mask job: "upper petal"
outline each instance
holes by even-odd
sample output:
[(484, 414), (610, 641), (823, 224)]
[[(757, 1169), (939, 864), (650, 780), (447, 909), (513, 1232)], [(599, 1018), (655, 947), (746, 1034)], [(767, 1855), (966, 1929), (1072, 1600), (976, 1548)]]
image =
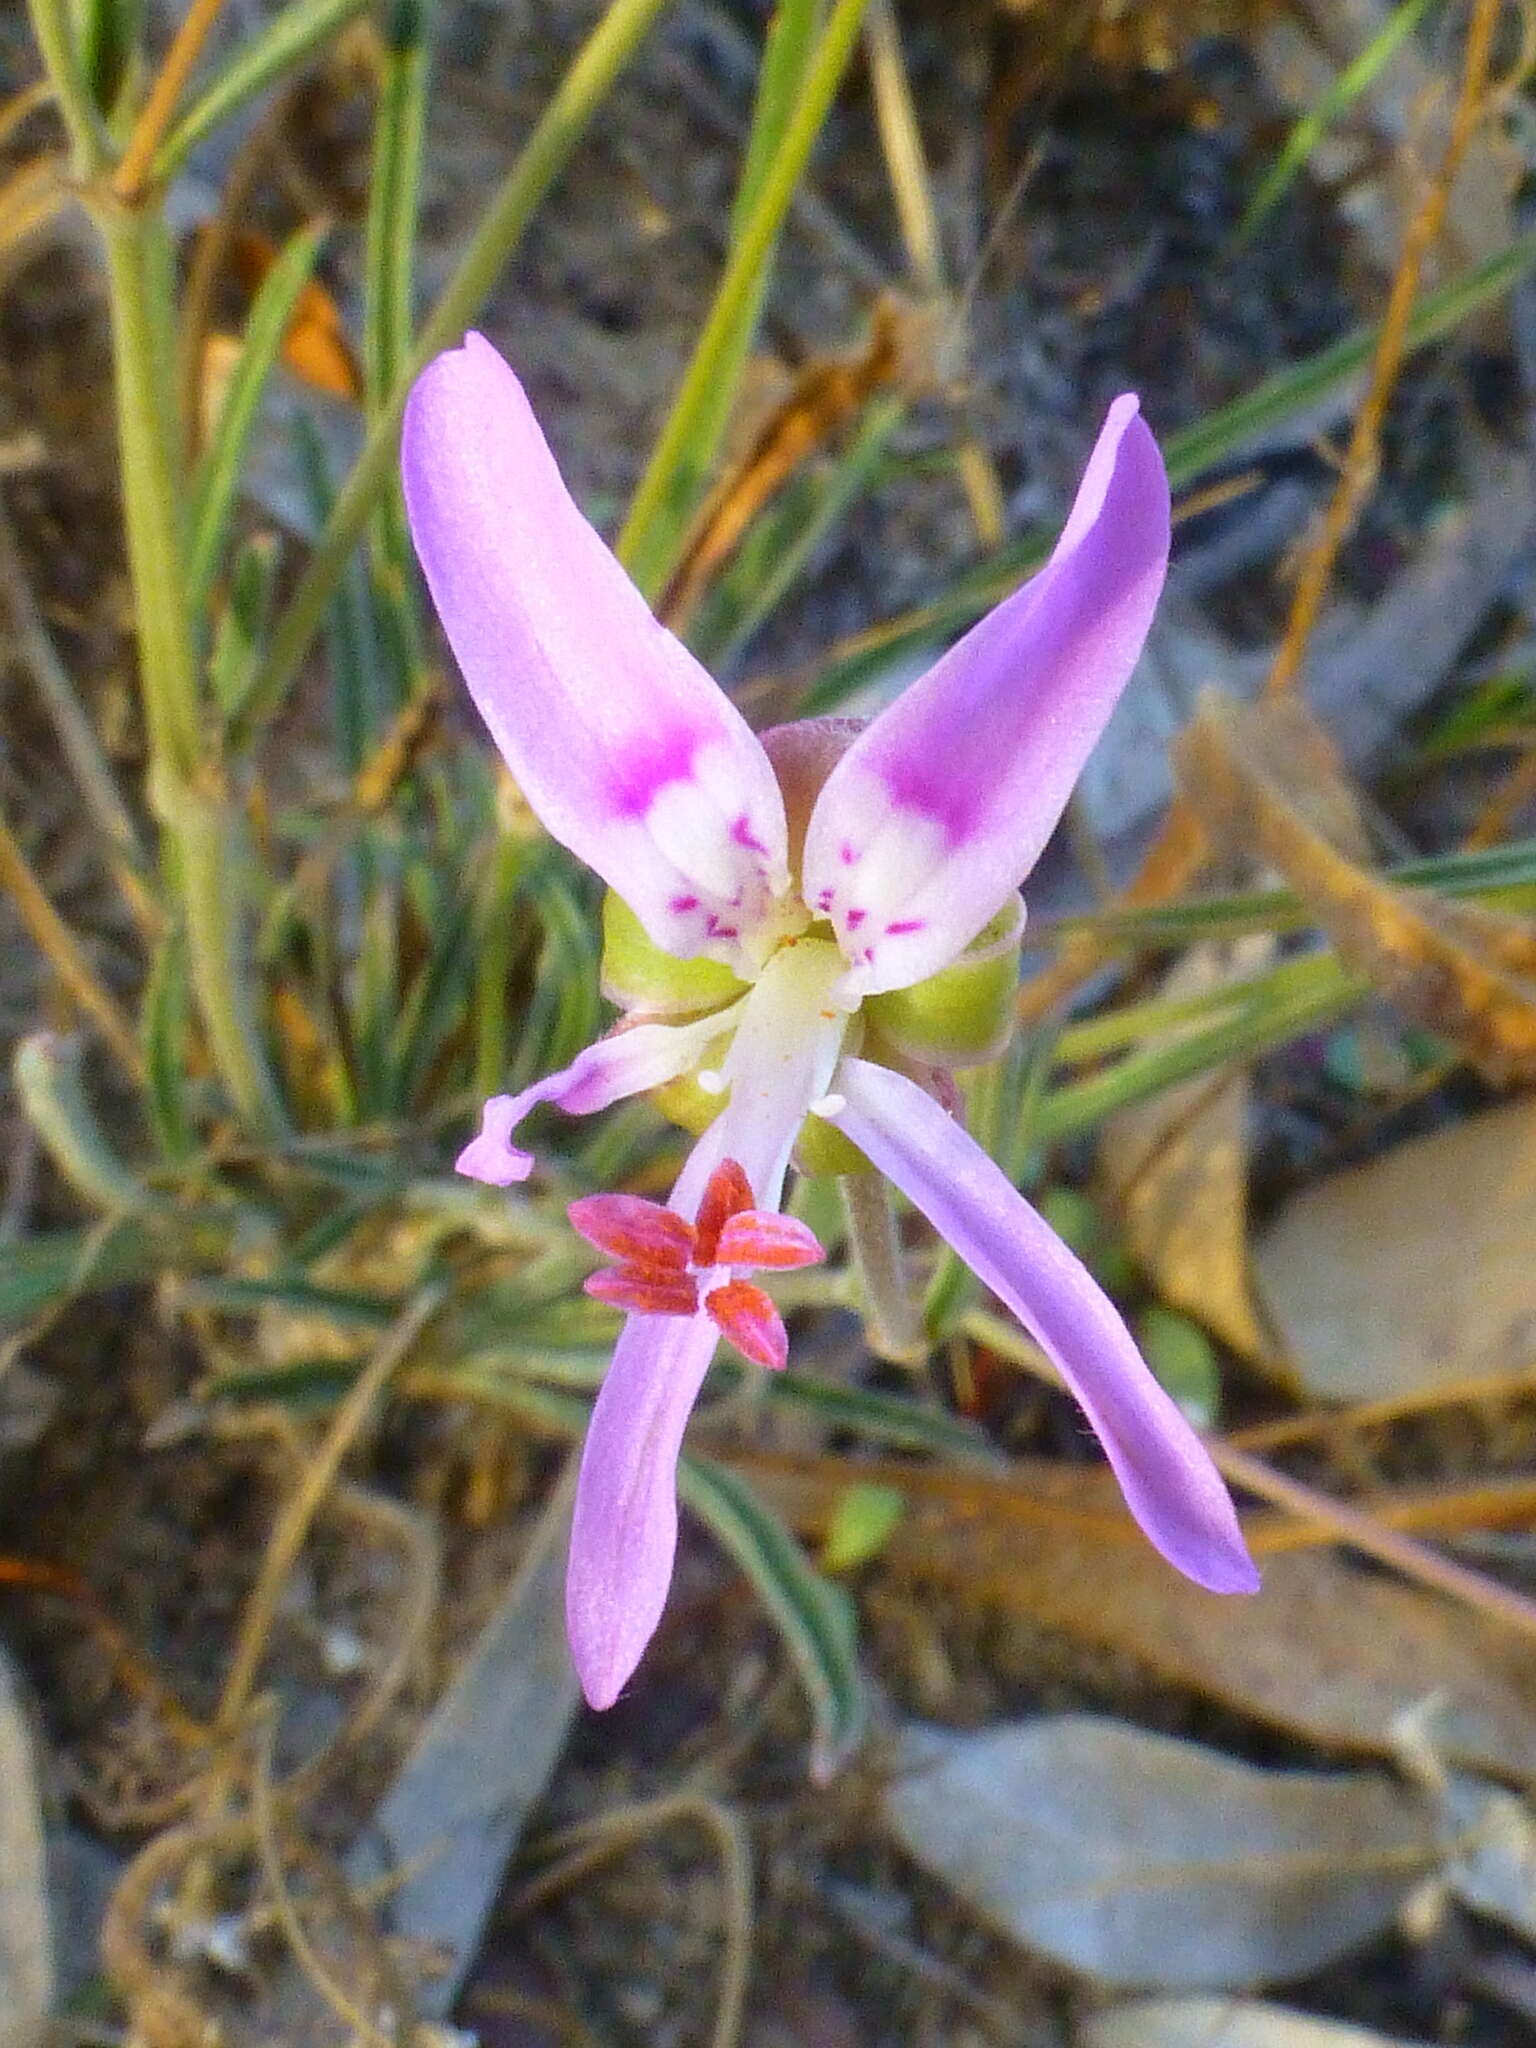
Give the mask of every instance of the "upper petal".
[(860, 994), (907, 986), (947, 965), (1002, 906), (1038, 857), (1138, 658), (1163, 583), (1169, 544), (1169, 492), (1161, 456), (1132, 395), (1112, 405), (1055, 551), (1043, 569), (983, 619), (855, 740), (828, 776), (811, 817), (804, 851), (804, 896), (813, 913), (829, 917), (854, 970), (849, 987)]
[(583, 1451), (575, 1501), (566, 1588), (567, 1625), (573, 1657), (586, 1698), (596, 1709), (610, 1706), (630, 1677), (658, 1624), (670, 1584), (677, 1539), (676, 1466), (686, 1424), (715, 1350), (718, 1332), (707, 1314), (690, 1317), (635, 1315), (626, 1322), (597, 1400)]
[(1017, 1192), (999, 1168), (925, 1092), (903, 1076), (859, 1059), (844, 1059), (836, 1074), (837, 1093), (823, 1111), (911, 1199), (990, 1289), (1011, 1308), (1056, 1365), (1100, 1439), (1134, 1516), (1159, 1550), (1194, 1582), (1219, 1593), (1252, 1592), (1259, 1584), (1225, 1486), (1183, 1413), (1152, 1375), (1118, 1313), (1086, 1270)]
[(638, 591), (570, 497), (516, 375), (483, 336), (471, 332), (463, 347), (436, 358), (419, 377), (405, 412), (401, 469), (413, 540), (439, 616), (477, 706), (524, 794), (547, 828), (629, 902), (656, 943), (676, 954), (737, 958), (736, 939), (761, 922), (788, 885), (784, 809), (770, 765), (744, 720), (678, 640), (655, 620)]

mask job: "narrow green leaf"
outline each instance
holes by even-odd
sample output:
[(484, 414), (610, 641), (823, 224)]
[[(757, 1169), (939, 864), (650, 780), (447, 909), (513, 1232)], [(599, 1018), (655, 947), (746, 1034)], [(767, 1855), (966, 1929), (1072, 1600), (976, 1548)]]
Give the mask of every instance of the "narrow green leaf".
[(245, 102), (302, 67), (315, 50), (367, 4), (367, 0), (296, 0), (241, 43), (168, 134), (154, 160), (153, 175), (157, 183), (168, 183), (198, 145)]
[(701, 1519), (745, 1574), (782, 1633), (810, 1703), (813, 1729), (812, 1770), (818, 1782), (827, 1783), (856, 1747), (864, 1729), (866, 1706), (857, 1658), (856, 1625), (850, 1601), (815, 1570), (790, 1532), (743, 1479), (716, 1462), (686, 1453), (679, 1464), (679, 1498)]
[(192, 510), (188, 576), (192, 604), (200, 611), (215, 579), (236, 497), (245, 456), (266, 384), (276, 361), (302, 291), (310, 279), (327, 229), (325, 223), (318, 223), (292, 236), (261, 284), (247, 321), (243, 343), (214, 431), (199, 462), (192, 483)]
[(1244, 246), (1284, 194), (1324, 135), (1370, 86), (1425, 13), (1430, 0), (1404, 0), (1362, 52), (1339, 73), (1315, 105), (1297, 121), (1278, 157), (1260, 182), (1237, 228), (1236, 245)]
[(188, 1087), (187, 1059), (193, 1021), (192, 995), (185, 937), (179, 926), (171, 928), (156, 946), (145, 988), (140, 1021), (140, 1037), (144, 1048), (146, 1105), (161, 1154), (170, 1162), (187, 1160), (196, 1148), (196, 1133)]
[(643, 591), (654, 596), (673, 564), (685, 521), (698, 499), (715, 451), (709, 440), (721, 422), (722, 384), (732, 393), (760, 304), (764, 282), (784, 219), (828, 113), (852, 51), (867, 0), (837, 0), (811, 59), (801, 71), (794, 110), (758, 183), (667, 420), (640, 483), (618, 543), (618, 554)]
[(1097, 1125), (1114, 1111), (1152, 1097), (1168, 1087), (1238, 1059), (1249, 1059), (1336, 1020), (1370, 994), (1370, 984), (1362, 977), (1350, 974), (1332, 955), (1321, 955), (1311, 964), (1316, 971), (1301, 988), (1292, 988), (1281, 1000), (1257, 1000), (1240, 1007), (1233, 1016), (1203, 1031), (1127, 1055), (1102, 1075), (1050, 1089), (1041, 1102), (1037, 1130), (1041, 1142), (1053, 1141)]

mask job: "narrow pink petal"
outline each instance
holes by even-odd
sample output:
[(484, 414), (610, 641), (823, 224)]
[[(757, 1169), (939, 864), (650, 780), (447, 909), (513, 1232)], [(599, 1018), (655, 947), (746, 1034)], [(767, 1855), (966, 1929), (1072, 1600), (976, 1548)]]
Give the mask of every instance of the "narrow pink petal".
[(685, 1273), (639, 1264), (626, 1263), (617, 1267), (601, 1269), (588, 1276), (582, 1285), (588, 1296), (631, 1313), (665, 1316), (692, 1316), (699, 1306), (696, 1282)]
[(776, 1306), (768, 1295), (748, 1281), (732, 1280), (709, 1292), (703, 1306), (723, 1335), (750, 1361), (771, 1370), (783, 1369), (788, 1357), (788, 1336)]
[(574, 1661), (586, 1698), (595, 1709), (611, 1705), (633, 1672), (661, 1617), (670, 1583), (677, 1537), (676, 1466), (686, 1423), (717, 1345), (717, 1330), (703, 1313), (690, 1318), (635, 1316), (627, 1321), (597, 1400), (583, 1452), (576, 1495), (566, 1589), (567, 1624)]
[(825, 1251), (811, 1230), (799, 1220), (785, 1215), (751, 1210), (732, 1216), (719, 1234), (714, 1261), (722, 1266), (777, 1270), (797, 1269), (825, 1261)]
[(516, 375), (482, 336), (471, 333), (461, 348), (437, 357), (417, 380), (404, 417), (402, 477), (413, 538), (438, 614), (477, 706), (523, 793), (549, 830), (628, 901), (655, 942), (673, 954), (734, 958), (736, 941), (767, 918), (770, 900), (788, 886), (783, 804), (769, 762), (743, 719), (683, 646), (664, 629), (568, 493)]
[(1161, 456), (1132, 395), (1113, 404), (1057, 547), (1044, 569), (991, 612), (853, 742), (830, 773), (813, 810), (804, 852), (804, 895), (814, 913), (828, 917), (854, 969), (849, 991), (864, 994), (910, 985), (945, 966), (1002, 906), (1036, 861), (1139, 656), (1163, 583), (1169, 542), (1169, 493)]
[(512, 1144), (512, 1133), (537, 1104), (549, 1103), (574, 1116), (595, 1113), (616, 1101), (658, 1087), (697, 1066), (716, 1039), (729, 1029), (739, 1005), (688, 1025), (648, 1024), (618, 1029), (585, 1049), (569, 1067), (545, 1078), (513, 1096), (495, 1096), (483, 1106), (481, 1132), (462, 1150), (455, 1164), (457, 1172), (499, 1187), (526, 1179), (534, 1163), (534, 1155)]
[(694, 1228), (677, 1214), (660, 1203), (633, 1195), (602, 1193), (576, 1199), (568, 1205), (567, 1214), (572, 1227), (591, 1244), (615, 1258), (639, 1260), (682, 1270), (693, 1256)]
[(1157, 1548), (1190, 1579), (1216, 1593), (1252, 1592), (1259, 1584), (1229, 1496), (1208, 1455), (1177, 1405), (1151, 1375), (1117, 1311), (1088, 1273), (1015, 1189), (994, 1162), (915, 1083), (891, 1071), (855, 1058), (841, 1063), (825, 1114), (905, 1193), (981, 1279), (1015, 1314), (1051, 1358), (1095, 1429), (1137, 1521)]

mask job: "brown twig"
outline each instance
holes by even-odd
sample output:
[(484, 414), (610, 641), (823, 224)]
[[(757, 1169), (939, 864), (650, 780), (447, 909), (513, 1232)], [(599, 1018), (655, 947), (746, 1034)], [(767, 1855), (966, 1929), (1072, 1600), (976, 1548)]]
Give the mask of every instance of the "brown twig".
[(133, 208), (143, 201), (154, 160), (193, 69), (222, 6), (222, 0), (192, 0), (136, 120), (127, 145), (109, 183), (114, 196), (123, 206)]
[(1356, 418), (1340, 476), (1320, 531), (1308, 550), (1296, 583), (1284, 636), (1265, 686), (1269, 694), (1281, 693), (1295, 686), (1342, 546), (1374, 486), (1378, 468), (1380, 431), (1405, 352), (1409, 323), (1424, 264), (1442, 229), (1452, 186), (1486, 106), (1486, 88), (1495, 32), (1502, 9), (1501, 0), (1476, 0), (1466, 39), (1460, 84), (1447, 141), (1437, 173), (1406, 230), (1370, 368), (1365, 399)]
[(740, 1819), (729, 1807), (697, 1793), (679, 1793), (605, 1814), (546, 1838), (537, 1846), (547, 1851), (565, 1851), (553, 1865), (531, 1880), (504, 1910), (506, 1919), (518, 1919), (580, 1877), (650, 1833), (681, 1823), (703, 1827), (717, 1845), (725, 1888), (725, 1935), (715, 2022), (710, 2037), (711, 2048), (733, 2048), (740, 2035), (750, 1962), (752, 1931), (752, 1885), (750, 1847)]
[(267, 1545), (257, 1581), (248, 1599), (213, 1725), (225, 1737), (233, 1734), (247, 1706), (282, 1592), (319, 1509), (332, 1486), (343, 1460), (388, 1380), (410, 1352), (441, 1299), (440, 1289), (428, 1289), (419, 1296), (382, 1342), (337, 1409), (328, 1430), (282, 1514)]
[(68, 996), (95, 1026), (132, 1081), (142, 1081), (143, 1063), (138, 1041), (125, 1015), (95, 974), (75, 938), (47, 896), (5, 820), (0, 815), (0, 886), (9, 894), (31, 938), (47, 960)]

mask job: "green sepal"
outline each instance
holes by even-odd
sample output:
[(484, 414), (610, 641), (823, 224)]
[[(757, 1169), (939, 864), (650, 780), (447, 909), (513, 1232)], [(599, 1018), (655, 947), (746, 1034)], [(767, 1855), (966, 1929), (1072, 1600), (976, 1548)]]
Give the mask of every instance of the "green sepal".
[(735, 1000), (746, 987), (725, 964), (704, 958), (680, 959), (662, 950), (651, 940), (633, 911), (612, 889), (605, 896), (602, 913), (603, 945), (600, 973), (603, 994), (624, 1010), (639, 1008), (665, 1015), (704, 1013)]
[(1015, 894), (949, 967), (908, 988), (888, 991), (866, 999), (864, 1013), (882, 1038), (910, 1060), (953, 1069), (985, 1064), (1002, 1055), (1012, 1034), (1024, 919), (1022, 900)]

